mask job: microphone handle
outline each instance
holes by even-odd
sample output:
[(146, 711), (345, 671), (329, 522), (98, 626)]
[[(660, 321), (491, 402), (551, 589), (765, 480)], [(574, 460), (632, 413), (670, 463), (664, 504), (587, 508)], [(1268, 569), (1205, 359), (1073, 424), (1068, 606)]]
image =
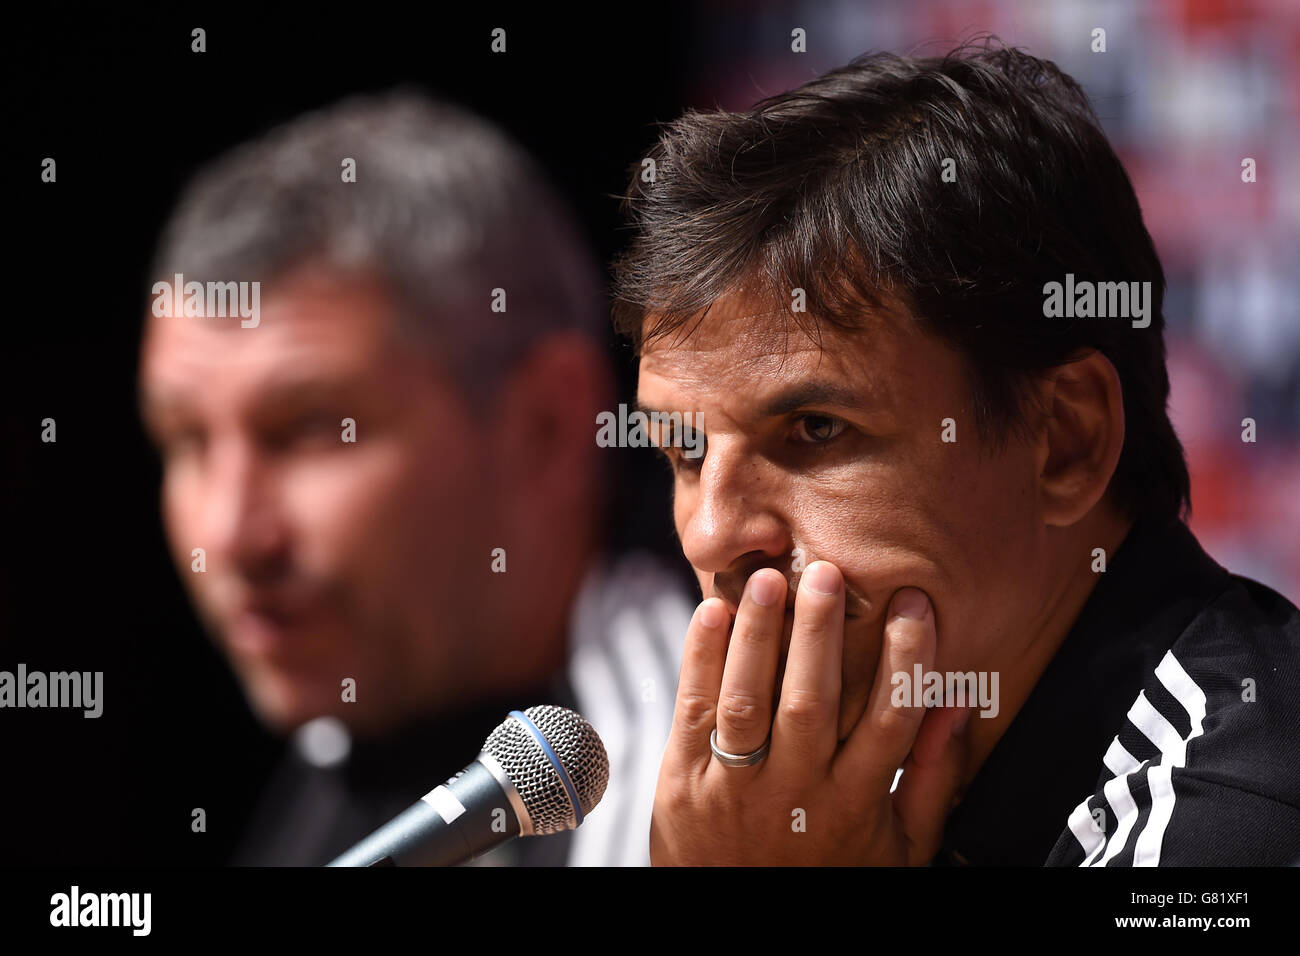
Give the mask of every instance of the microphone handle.
[(329, 863), (330, 867), (408, 866), (451, 866), (471, 860), (519, 834), (521, 826), (509, 799), (495, 777), (478, 759), (469, 766)]

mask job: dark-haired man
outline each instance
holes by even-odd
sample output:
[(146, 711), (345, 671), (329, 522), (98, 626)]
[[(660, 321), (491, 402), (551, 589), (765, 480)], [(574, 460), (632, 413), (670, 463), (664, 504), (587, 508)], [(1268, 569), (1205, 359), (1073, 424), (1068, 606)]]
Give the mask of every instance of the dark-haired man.
[[(650, 843), (654, 863), (997, 863), (1042, 865), (1285, 864), (1300, 858), (1300, 611), (1274, 591), (1226, 572), (1205, 555), (1183, 523), (1190, 487), (1180, 444), (1167, 417), (1162, 270), (1130, 183), (1077, 85), (1048, 62), (991, 45), (934, 59), (871, 55), (742, 113), (686, 113), (655, 147), (656, 182), (630, 185), (626, 203), (639, 232), (618, 267), (617, 324), (640, 348), (640, 406), (703, 419), (703, 454), (689, 459), (673, 449), (676, 530), (705, 594), (688, 630), (672, 734), (661, 770)], [(1140, 316), (1047, 308), (1052, 283), (1081, 288), (1140, 282), (1153, 291)]]

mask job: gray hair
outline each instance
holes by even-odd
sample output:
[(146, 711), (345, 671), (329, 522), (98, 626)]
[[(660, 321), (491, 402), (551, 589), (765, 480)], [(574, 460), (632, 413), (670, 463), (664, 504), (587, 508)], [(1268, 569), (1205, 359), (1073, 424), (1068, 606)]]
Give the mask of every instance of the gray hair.
[[(399, 305), (404, 328), (433, 343), (444, 366), (472, 396), (481, 397), (540, 337), (568, 329), (599, 338), (607, 327), (601, 281), (591, 253), (569, 213), (528, 155), (501, 131), (471, 113), (406, 87), (380, 96), (357, 96), (302, 116), (232, 150), (202, 170), (186, 187), (159, 243), (151, 272), (152, 279), (183, 273), (187, 281), (260, 281), (265, 285), (296, 266), (309, 262), (372, 274), (384, 280)], [(505, 289), (507, 312), (491, 311), (493, 289)], [(356, 182), (341, 181), (344, 158), (356, 160)]]

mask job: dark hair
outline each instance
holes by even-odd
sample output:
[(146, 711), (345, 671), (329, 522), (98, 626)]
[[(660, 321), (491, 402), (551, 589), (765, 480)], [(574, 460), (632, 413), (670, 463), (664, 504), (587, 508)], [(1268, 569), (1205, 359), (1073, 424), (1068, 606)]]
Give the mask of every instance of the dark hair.
[[(1122, 386), (1127, 434), (1110, 490), (1129, 516), (1182, 517), (1190, 510), (1189, 476), (1166, 409), (1169, 389), (1163, 338), (1164, 274), (1130, 182), (1078, 84), (1053, 64), (988, 39), (939, 58), (867, 54), (798, 88), (760, 101), (749, 112), (689, 111), (669, 125), (652, 150), (654, 182), (642, 182), (643, 162), (635, 163), (622, 206), (637, 231), (627, 252), (615, 262), (614, 323), (639, 352), (645, 342), (682, 327), (720, 296), (751, 284), (811, 334), (820, 320), (845, 329), (860, 326), (863, 311), (900, 303), (927, 330), (953, 345), (966, 358), (978, 435), (994, 446), (1027, 427), (1026, 385), (1035, 374), (1064, 363), (1081, 349), (1097, 348), (1115, 365)], [(1064, 281), (1066, 273), (1095, 282), (1151, 282), (1150, 325), (1143, 329), (1117, 318), (1044, 318), (1044, 283)], [(808, 324), (789, 308), (794, 288), (805, 289)], [(955, 182), (943, 182), (944, 159), (954, 160)]]

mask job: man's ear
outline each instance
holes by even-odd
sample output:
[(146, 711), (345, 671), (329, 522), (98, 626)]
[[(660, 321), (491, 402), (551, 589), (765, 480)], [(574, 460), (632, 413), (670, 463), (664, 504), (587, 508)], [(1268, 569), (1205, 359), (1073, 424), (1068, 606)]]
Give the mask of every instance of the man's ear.
[(598, 343), (578, 333), (555, 333), (538, 342), (509, 375), (496, 402), (498, 463), (513, 472), (541, 497), (588, 478), (596, 455), (596, 413), (610, 404), (614, 389), (609, 361)]
[(1042, 410), (1039, 433), (1039, 494), (1043, 519), (1047, 525), (1066, 527), (1079, 522), (1103, 498), (1118, 464), (1124, 441), (1125, 419), (1121, 383), (1115, 367), (1103, 353), (1094, 349), (1046, 372), (1040, 379)]

